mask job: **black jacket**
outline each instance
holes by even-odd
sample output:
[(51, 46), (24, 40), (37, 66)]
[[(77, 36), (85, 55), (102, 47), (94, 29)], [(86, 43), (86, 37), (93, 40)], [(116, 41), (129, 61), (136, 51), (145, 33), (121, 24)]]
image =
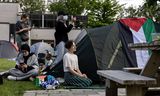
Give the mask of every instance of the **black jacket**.
[(56, 31), (54, 35), (55, 35), (56, 45), (60, 43), (62, 41), (67, 42), (68, 40), (68, 31), (69, 33), (72, 28), (74, 26), (70, 24), (69, 26), (65, 26), (63, 22), (59, 21), (57, 21), (56, 24), (55, 29)]

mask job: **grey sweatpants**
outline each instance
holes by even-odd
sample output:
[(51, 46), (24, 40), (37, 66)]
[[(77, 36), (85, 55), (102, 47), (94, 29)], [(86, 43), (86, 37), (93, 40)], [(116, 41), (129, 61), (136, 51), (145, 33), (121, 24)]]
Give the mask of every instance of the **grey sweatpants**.
[(33, 69), (25, 73), (24, 74), (21, 70), (14, 68), (12, 69), (10, 69), (9, 72), (10, 75), (17, 77), (16, 80), (24, 80), (32, 76), (37, 76), (38, 74), (38, 70), (37, 69)]

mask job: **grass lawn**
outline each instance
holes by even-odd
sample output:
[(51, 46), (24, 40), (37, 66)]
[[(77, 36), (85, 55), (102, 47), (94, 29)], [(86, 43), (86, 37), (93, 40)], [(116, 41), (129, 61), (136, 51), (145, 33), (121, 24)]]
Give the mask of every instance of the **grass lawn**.
[[(34, 84), (34, 82), (28, 81), (10, 81), (6, 79), (3, 79), (3, 83), (4, 84), (0, 85), (0, 96), (23, 96), (24, 91), (29, 90), (36, 90), (41, 89), (40, 87), (36, 87)], [(14, 67), (15, 66), (15, 62), (5, 59), (0, 59), (0, 71), (4, 71)]]
[[(6, 79), (3, 79), (3, 83), (4, 84), (0, 85), (0, 96), (23, 96), (24, 91), (29, 90), (37, 90), (42, 89), (42, 88), (35, 86), (34, 82), (28, 81), (10, 81)], [(5, 59), (0, 59), (0, 72), (3, 71), (9, 70), (9, 69), (14, 67), (15, 66), (15, 62), (13, 61), (12, 61)], [(82, 88), (78, 88), (74, 86), (64, 86), (63, 84), (61, 85), (57, 88), (62, 89), (80, 89)], [(104, 89), (105, 87), (103, 83), (103, 85), (99, 84), (101, 85), (97, 84), (99, 85), (92, 85), (92, 86), (85, 89), (99, 89), (103, 88)]]

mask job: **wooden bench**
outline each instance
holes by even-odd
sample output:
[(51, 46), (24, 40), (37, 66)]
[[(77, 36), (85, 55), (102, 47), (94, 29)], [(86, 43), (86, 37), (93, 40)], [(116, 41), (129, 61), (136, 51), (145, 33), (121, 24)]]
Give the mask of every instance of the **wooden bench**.
[[(157, 73), (160, 73), (160, 71), (158, 70), (160, 66), (160, 41), (158, 42), (148, 43), (130, 44), (129, 45), (130, 48), (134, 50), (148, 50), (148, 49), (152, 50), (152, 53), (147, 63), (143, 69), (142, 70), (139, 68), (127, 69), (131, 71), (129, 72), (128, 72), (117, 70), (101, 70), (103, 71), (98, 70), (97, 73), (98, 74), (106, 79), (106, 96), (117, 96), (117, 88), (119, 87), (118, 84), (123, 85), (126, 89), (126, 96), (144, 96), (147, 91), (148, 87), (160, 87), (160, 75)], [(138, 75), (133, 73), (129, 73), (132, 71), (139, 73)]]
[(99, 75), (105, 78), (106, 78), (106, 96), (118, 96), (117, 94), (117, 90), (119, 86), (119, 84), (126, 88), (126, 96), (144, 96), (145, 92), (146, 92), (148, 87), (156, 84), (156, 79), (143, 76), (142, 76), (135, 74), (119, 70), (98, 70), (97, 73)]
[(140, 73), (142, 70), (142, 68), (134, 67), (124, 67), (123, 70), (124, 71), (133, 73), (137, 74), (141, 74)]
[[(152, 51), (152, 53), (148, 61), (142, 70), (139, 68), (138, 68), (137, 72), (138, 70), (140, 71), (139, 75), (145, 76), (153, 78), (156, 78), (157, 82), (158, 83), (154, 86), (158, 87), (156, 86), (160, 87), (160, 41), (157, 41), (155, 42), (147, 44), (149, 43), (141, 43), (133, 44), (129, 44), (130, 49), (133, 50), (148, 50), (148, 49)], [(133, 72), (132, 68), (129, 69), (131, 73), (131, 69)], [(134, 72), (136, 69), (137, 68), (134, 68)]]

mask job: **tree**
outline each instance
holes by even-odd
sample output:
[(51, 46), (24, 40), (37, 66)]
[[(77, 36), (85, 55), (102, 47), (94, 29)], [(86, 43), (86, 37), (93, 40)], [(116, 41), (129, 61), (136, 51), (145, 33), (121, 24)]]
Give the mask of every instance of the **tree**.
[(51, 12), (55, 13), (62, 10), (66, 12), (65, 3), (62, 1), (58, 1), (60, 2), (55, 2), (49, 5), (49, 8), (48, 8)]
[(117, 20), (121, 19), (122, 18), (128, 18), (141, 17), (140, 14), (139, 9), (132, 6), (127, 7), (129, 8), (122, 8), (124, 9), (120, 11), (118, 17), (117, 15)]
[(157, 5), (157, 1), (160, 1), (160, 0), (145, 0), (146, 2), (149, 6), (153, 5)]
[(61, 10), (65, 10), (64, 11), (69, 13), (70, 14), (75, 15), (79, 15), (84, 14), (88, 16), (88, 26), (91, 27), (96, 27), (106, 25), (111, 23), (115, 20), (114, 16), (115, 17), (119, 10), (121, 10), (121, 7), (116, 0), (60, 0), (59, 2), (53, 3), (51, 4), (49, 9), (51, 10), (49, 11), (56, 12)]
[(45, 6), (43, 0), (18, 0), (18, 1), (20, 4), (21, 10), (26, 13), (28, 13), (38, 11), (43, 12), (45, 10)]
[(120, 16), (117, 18), (132, 17), (143, 17), (150, 18), (154, 21), (156, 22), (160, 22), (160, 16), (159, 18), (160, 14), (160, 3), (156, 2), (160, 0), (154, 0), (152, 3), (152, 0), (144, 0), (144, 4), (143, 5), (138, 7), (139, 8), (135, 8), (131, 6), (129, 8), (125, 9), (124, 10)]
[(62, 11), (62, 10), (69, 14), (74, 15), (82, 15), (80, 14), (84, 11), (86, 4), (86, 0), (60, 0), (59, 2), (55, 2), (50, 5), (49, 8), (49, 9), (51, 12), (55, 12)]
[(89, 20), (88, 21), (88, 25), (91, 27), (95, 27), (107, 25), (113, 23), (115, 21), (115, 17), (118, 12), (120, 11), (122, 6), (118, 4), (119, 3), (115, 0), (90, 0), (90, 2), (88, 4), (87, 11), (86, 11), (88, 15)]
[[(160, 17), (159, 17), (160, 16), (160, 3), (157, 3), (156, 1), (159, 1), (159, 0), (154, 0), (155, 1), (154, 3), (150, 3), (149, 0), (148, 0), (148, 2), (144, 3), (144, 5), (142, 7), (139, 8), (140, 11), (141, 11), (140, 15), (141, 15), (148, 18), (150, 18), (156, 22), (160, 22)], [(155, 2), (156, 2), (156, 3)]]

